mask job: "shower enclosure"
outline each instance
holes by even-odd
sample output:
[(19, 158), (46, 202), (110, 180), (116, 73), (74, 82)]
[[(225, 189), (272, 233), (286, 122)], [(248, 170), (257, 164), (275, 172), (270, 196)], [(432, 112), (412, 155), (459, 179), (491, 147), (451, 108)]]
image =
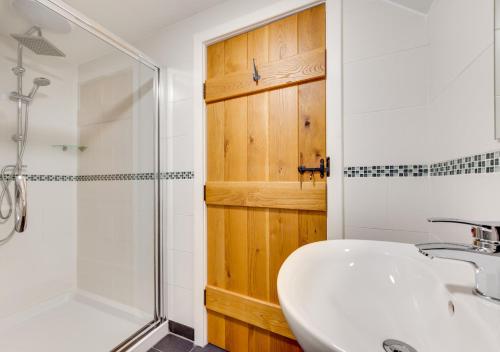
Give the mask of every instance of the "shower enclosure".
[(0, 351), (126, 351), (165, 321), (163, 307), (161, 214), (159, 158), (159, 68), (138, 51), (57, 0), (0, 0)]

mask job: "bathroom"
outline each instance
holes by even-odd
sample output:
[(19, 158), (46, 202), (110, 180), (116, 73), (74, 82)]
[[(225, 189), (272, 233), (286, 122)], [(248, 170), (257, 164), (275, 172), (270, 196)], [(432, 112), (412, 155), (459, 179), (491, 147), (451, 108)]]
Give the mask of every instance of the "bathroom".
[(0, 351), (103, 352), (265, 351), (372, 352), (497, 351), (500, 343), (500, 206), (495, 198), (500, 189), (500, 111), (496, 111), (500, 80), (495, 65), (500, 17), (497, 0), (124, 0), (0, 0), (0, 283)]

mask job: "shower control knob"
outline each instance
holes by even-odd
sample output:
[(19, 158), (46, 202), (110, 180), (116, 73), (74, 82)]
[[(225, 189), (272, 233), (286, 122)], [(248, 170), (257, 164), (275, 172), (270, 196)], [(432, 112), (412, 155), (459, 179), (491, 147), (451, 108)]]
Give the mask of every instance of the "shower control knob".
[(11, 139), (15, 142), (17, 143), (18, 142), (24, 141), (22, 140), (24, 139), (22, 135), (15, 134), (13, 135), (12, 135)]

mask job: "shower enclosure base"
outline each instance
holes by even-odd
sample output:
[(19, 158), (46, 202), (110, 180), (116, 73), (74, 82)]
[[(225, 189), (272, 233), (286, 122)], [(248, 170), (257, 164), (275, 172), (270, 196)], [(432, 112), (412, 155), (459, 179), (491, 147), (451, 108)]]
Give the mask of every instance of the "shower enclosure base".
[(138, 316), (133, 317), (130, 312), (120, 310), (113, 306), (100, 302), (81, 294), (68, 294), (49, 303), (45, 303), (29, 312), (25, 312), (14, 318), (9, 319), (8, 326), (6, 322), (0, 322), (0, 352), (30, 352), (34, 351), (47, 352), (87, 352), (91, 351), (102, 352), (109, 351), (115, 347), (122, 341), (144, 326), (148, 320)]

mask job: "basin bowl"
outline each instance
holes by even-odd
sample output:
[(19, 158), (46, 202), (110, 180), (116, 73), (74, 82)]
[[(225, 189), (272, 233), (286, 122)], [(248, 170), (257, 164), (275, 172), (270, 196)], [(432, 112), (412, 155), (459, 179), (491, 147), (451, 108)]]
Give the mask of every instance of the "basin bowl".
[(433, 258), (422, 255), (414, 245), (390, 242), (347, 240), (334, 240), (314, 243), (299, 248), (288, 257), (279, 272), (277, 285), (280, 304), (290, 327), (302, 348), (307, 352), (384, 352), (384, 340), (399, 340), (419, 352), (470, 352), (474, 351), (489, 352), (500, 351), (500, 305), (473, 294), (474, 282), (474, 269), (472, 265), (464, 262)]

